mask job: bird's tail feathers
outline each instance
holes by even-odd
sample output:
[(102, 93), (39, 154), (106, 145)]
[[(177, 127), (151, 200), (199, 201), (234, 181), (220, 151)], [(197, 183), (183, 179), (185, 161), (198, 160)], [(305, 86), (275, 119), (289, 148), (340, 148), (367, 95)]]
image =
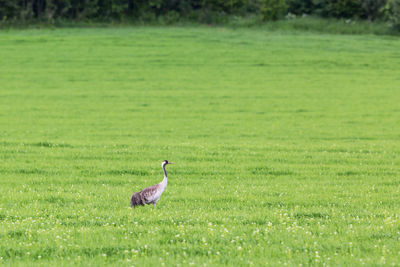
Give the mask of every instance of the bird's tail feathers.
[(134, 206), (142, 205), (143, 207), (144, 203), (140, 195), (140, 192), (136, 192), (138, 193), (134, 193), (131, 198), (131, 207), (136, 207)]

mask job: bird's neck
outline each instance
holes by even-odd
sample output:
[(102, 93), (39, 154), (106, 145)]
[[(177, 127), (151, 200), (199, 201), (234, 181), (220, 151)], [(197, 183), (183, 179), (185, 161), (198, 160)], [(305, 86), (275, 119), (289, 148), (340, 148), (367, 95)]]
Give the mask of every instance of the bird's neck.
[(164, 174), (164, 178), (161, 183), (162, 185), (162, 186), (166, 187), (167, 183), (167, 173), (165, 167), (165, 165), (162, 166)]

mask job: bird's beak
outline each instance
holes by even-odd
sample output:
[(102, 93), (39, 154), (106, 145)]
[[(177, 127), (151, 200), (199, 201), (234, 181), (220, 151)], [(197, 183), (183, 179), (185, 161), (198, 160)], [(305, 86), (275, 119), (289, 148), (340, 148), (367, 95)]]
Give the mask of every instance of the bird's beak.
[(168, 164), (174, 164), (172, 162), (168, 162)]

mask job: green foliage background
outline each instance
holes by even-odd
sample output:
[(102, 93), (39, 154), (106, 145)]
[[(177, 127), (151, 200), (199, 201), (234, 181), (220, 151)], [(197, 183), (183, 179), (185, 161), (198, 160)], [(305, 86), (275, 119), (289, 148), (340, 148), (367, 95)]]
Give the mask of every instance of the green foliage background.
[(13, 21), (40, 20), (50, 22), (61, 19), (72, 20), (116, 20), (120, 21), (127, 20), (138, 20), (151, 21), (160, 16), (167, 16), (170, 20), (175, 21), (182, 19), (204, 22), (211, 22), (221, 20), (224, 16), (235, 15), (257, 14), (262, 16), (264, 20), (274, 20), (289, 12), (296, 15), (309, 14), (325, 17), (346, 18), (358, 18), (371, 20), (388, 18), (387, 14), (398, 16), (397, 12), (391, 12), (392, 9), (396, 10), (396, 6), (400, 0), (231, 0), (227, 1), (223, 0), (152, 0), (148, 1), (140, 0), (86, 0), (82, 1), (74, 0), (0, 0), (0, 21)]

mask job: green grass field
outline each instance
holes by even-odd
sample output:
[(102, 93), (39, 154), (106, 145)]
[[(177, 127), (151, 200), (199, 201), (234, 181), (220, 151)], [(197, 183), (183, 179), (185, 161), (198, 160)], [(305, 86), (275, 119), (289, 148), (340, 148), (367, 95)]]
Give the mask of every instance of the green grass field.
[[(24, 266), (33, 265), (73, 266), (132, 265), (138, 266), (267, 265), (398, 265), (400, 257), (400, 75), (400, 39), (393, 37), (330, 35), (294, 32), (198, 27), (129, 27), (101, 29), (12, 30), (0, 32), (0, 265)], [(131, 209), (129, 203), (131, 194), (162, 180), (161, 162), (164, 158), (176, 163), (168, 167), (168, 186), (156, 208), (149, 206)]]

